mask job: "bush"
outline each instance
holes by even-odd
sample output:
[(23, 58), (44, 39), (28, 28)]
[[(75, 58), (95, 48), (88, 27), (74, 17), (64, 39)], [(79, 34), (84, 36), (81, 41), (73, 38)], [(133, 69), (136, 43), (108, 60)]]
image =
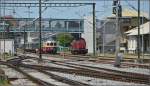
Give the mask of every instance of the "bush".
[(61, 33), (56, 36), (56, 40), (58, 41), (60, 46), (66, 47), (70, 46), (71, 41), (73, 40), (73, 36), (69, 33)]

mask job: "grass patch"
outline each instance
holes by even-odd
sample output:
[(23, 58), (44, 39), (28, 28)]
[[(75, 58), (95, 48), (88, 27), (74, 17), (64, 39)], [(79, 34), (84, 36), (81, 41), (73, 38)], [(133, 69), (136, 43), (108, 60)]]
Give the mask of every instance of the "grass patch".
[(0, 80), (0, 86), (11, 86), (8, 82), (7, 80)]
[(10, 53), (5, 52), (5, 53), (0, 54), (0, 59), (5, 60), (11, 58), (13, 55)]

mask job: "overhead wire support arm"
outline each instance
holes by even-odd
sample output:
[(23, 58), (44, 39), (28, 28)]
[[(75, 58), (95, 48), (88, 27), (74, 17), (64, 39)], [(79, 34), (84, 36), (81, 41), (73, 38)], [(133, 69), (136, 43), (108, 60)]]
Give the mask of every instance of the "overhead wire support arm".
[[(88, 5), (92, 5), (94, 3), (41, 3), (41, 7), (76, 7)], [(5, 5), (7, 7), (39, 7), (40, 6), (39, 3), (0, 3), (0, 5)]]

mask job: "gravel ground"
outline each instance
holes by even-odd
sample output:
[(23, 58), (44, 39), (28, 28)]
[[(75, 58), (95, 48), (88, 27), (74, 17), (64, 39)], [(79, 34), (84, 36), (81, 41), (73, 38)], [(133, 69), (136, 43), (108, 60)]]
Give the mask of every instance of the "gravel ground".
[(25, 69), (26, 73), (27, 72), (32, 76), (36, 78), (40, 78), (39, 79), (44, 81), (50, 83), (54, 84), (58, 86), (70, 86), (70, 85), (57, 81), (53, 79), (51, 79), (51, 77), (39, 72), (36, 72), (38, 71), (27, 69), (29, 70)]
[(41, 63), (39, 64), (36, 60), (30, 59), (25, 59), (27, 60), (23, 60), (22, 63), (26, 64), (35, 65), (39, 65), (48, 66), (60, 68), (73, 69), (75, 68), (67, 67), (62, 65), (58, 65), (54, 64), (49, 61), (43, 62), (45, 63)]
[(16, 71), (11, 68), (9, 68), (6, 66), (1, 66), (1, 68), (6, 72), (4, 73), (8, 76), (9, 80), (11, 78), (15, 79), (12, 81), (10, 81), (11, 86), (39, 86), (37, 85), (31, 81), (25, 78), (27, 77), (24, 76), (20, 73)]
[(60, 68), (73, 69), (75, 68), (68, 67), (61, 65), (59, 65), (48, 62), (48, 63), (43, 64), (46, 66), (50, 66)]
[[(55, 72), (50, 72), (64, 77), (68, 77), (67, 78), (79, 81), (83, 81), (81, 82), (89, 84), (96, 86), (147, 86), (149, 85), (139, 84), (133, 83), (123, 82), (110, 80), (95, 78), (87, 77), (79, 76), (71, 74), (67, 74)], [(96, 67), (105, 68), (116, 70), (124, 71), (129, 72), (144, 74), (150, 75), (150, 71), (149, 69), (137, 68), (131, 68), (133, 67), (125, 68), (117, 68), (115, 67), (111, 64), (107, 64), (97, 63), (86, 61), (72, 61), (67, 59), (59, 58), (49, 57), (43, 56), (44, 59), (53, 60), (61, 61), (65, 61), (71, 63), (84, 65)], [(48, 65), (57, 67), (59, 66), (51, 63), (45, 63)], [(64, 86), (66, 85), (62, 85), (60, 86)], [(35, 56), (37, 55), (32, 55)]]
[(12, 82), (11, 81), (12, 86), (39, 86), (33, 83), (30, 83), (32, 82), (27, 79), (19, 79), (17, 80), (16, 80)]
[(139, 84), (125, 82), (122, 82), (110, 80), (95, 78), (87, 77), (74, 75), (70, 74), (66, 74), (57, 72), (52, 72), (50, 73), (56, 74), (60, 76), (65, 77), (69, 79), (75, 80), (81, 82), (95, 86), (147, 86), (149, 85)]
[(104, 64), (91, 62), (83, 61), (75, 61), (73, 62), (67, 62), (69, 63), (78, 64), (90, 66), (97, 67), (110, 69), (122, 71), (129, 72), (137, 73), (150, 75), (150, 69), (137, 68), (133, 67), (135, 68), (131, 67), (127, 68), (119, 68), (115, 67), (111, 64)]

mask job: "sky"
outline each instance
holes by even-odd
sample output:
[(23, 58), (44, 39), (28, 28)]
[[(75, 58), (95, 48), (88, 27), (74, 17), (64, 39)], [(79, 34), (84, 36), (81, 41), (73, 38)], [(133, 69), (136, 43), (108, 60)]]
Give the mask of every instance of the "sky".
[[(73, 7), (49, 7), (46, 9), (43, 7), (43, 11), (45, 9), (45, 10), (42, 14), (42, 17), (45, 18), (53, 18), (70, 19), (81, 19), (85, 17), (83, 16), (92, 16), (92, 6), (90, 5), (85, 5), (87, 6)], [(1, 10), (3, 16), (4, 15), (12, 15), (18, 18), (38, 18), (39, 14), (38, 16), (38, 7), (35, 8), (31, 7), (32, 8), (25, 7), (27, 8), (23, 7), (18, 7), (20, 8), (14, 7), (9, 7), (9, 8), (7, 7), (5, 11), (5, 14), (3, 10)], [(96, 4), (96, 17), (100, 19), (102, 19), (108, 16), (111, 16), (112, 12), (112, 2), (114, 1), (110, 0), (96, 0), (94, 1), (90, 0), (92, 1), (86, 1), (89, 2), (95, 2)], [(128, 9), (133, 10), (137, 9), (137, 0), (121, 0), (121, 4), (123, 9)], [(149, 13), (149, 4), (148, 0), (140, 0), (141, 2), (141, 11), (144, 12)], [(58, 3), (67, 2), (71, 2), (69, 1), (63, 1), (60, 0), (56, 1), (48, 1), (49, 3), (52, 2), (60, 2)], [(77, 0), (76, 2), (81, 2), (81, 0)], [(8, 2), (11, 0), (5, 0)], [(135, 8), (136, 9), (131, 8), (131, 6)], [(22, 0), (21, 2), (23, 2)], [(85, 0), (84, 2), (86, 2)], [(1, 9), (3, 9), (2, 7)]]

